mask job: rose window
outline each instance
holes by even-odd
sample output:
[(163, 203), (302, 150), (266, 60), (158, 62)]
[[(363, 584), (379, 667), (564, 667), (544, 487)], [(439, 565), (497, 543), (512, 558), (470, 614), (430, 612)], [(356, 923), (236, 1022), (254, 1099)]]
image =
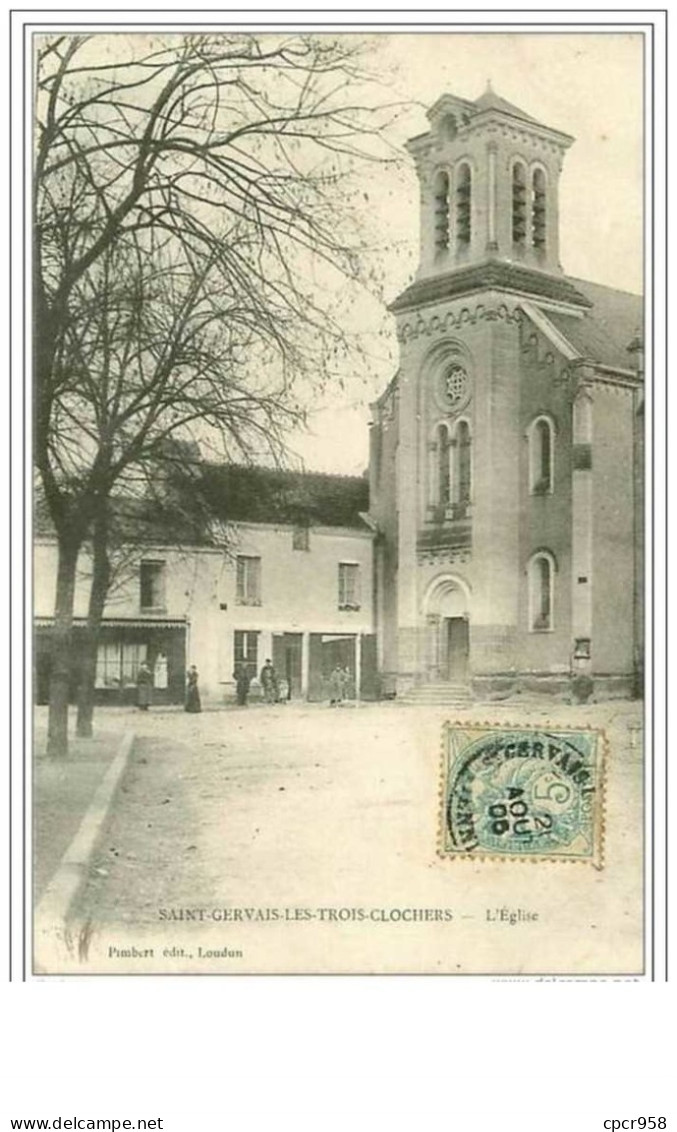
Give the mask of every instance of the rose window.
[(461, 405), (466, 400), (468, 389), (468, 377), (464, 368), (460, 365), (452, 365), (446, 372), (443, 381), (443, 390), (450, 407), (455, 408)]

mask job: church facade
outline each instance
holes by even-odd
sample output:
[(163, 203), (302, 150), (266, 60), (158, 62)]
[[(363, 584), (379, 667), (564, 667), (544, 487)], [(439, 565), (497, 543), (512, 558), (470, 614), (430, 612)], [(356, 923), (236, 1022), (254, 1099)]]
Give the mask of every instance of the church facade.
[(378, 660), (384, 692), (400, 697), (483, 698), (524, 690), (561, 691), (573, 688), (602, 695), (637, 694), (642, 680), (643, 578), (643, 394), (641, 334), (642, 300), (637, 295), (566, 277), (559, 261), (559, 176), (572, 137), (538, 122), (488, 89), (475, 103), (446, 94), (429, 110), (429, 131), (409, 142), (420, 184), (420, 264), (416, 279), (392, 304), (400, 347), (400, 369), (372, 409), (369, 513), (377, 531), (374, 553)]

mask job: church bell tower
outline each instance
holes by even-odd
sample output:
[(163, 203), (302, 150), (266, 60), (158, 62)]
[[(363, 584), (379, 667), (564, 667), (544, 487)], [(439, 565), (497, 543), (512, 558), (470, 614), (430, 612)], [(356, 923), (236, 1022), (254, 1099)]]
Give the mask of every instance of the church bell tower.
[(414, 159), (420, 183), (421, 249), (419, 279), (492, 258), (560, 274), (558, 239), (558, 188), (563, 155), (574, 139), (566, 134), (543, 125), (499, 96), (489, 87), (474, 103), (445, 93), (428, 112), (430, 131), (411, 140), (407, 146)]
[[(585, 504), (572, 518), (571, 400), (577, 379), (568, 368), (576, 354), (548, 317), (582, 320), (592, 303), (564, 274), (559, 259), (559, 181), (564, 155), (574, 138), (533, 118), (488, 88), (475, 102), (445, 93), (428, 111), (429, 130), (408, 142), (420, 185), (420, 262), (414, 282), (391, 304), (400, 343), (400, 370), (373, 410), (371, 507), (381, 535), (376, 581), (381, 597), (380, 661), (385, 687), (403, 696), (443, 688), (445, 696), (483, 695), (509, 688), (523, 672), (568, 673), (572, 643), (572, 528), (576, 527), (578, 576), (588, 579)], [(576, 609), (589, 609), (583, 590), (576, 594)]]

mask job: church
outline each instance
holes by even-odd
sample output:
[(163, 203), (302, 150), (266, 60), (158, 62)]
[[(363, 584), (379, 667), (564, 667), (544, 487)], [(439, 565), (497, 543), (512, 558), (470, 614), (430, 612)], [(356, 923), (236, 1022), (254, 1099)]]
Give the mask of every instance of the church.
[(420, 261), (416, 279), (391, 303), (400, 349), (400, 368), (372, 409), (369, 514), (374, 525), (375, 617), (381, 690), (398, 698), (455, 703), (533, 692), (610, 696), (641, 694), (643, 671), (643, 404), (642, 299), (630, 293), (568, 277), (560, 265), (558, 188), (563, 159), (574, 138), (534, 119), (489, 88), (474, 102), (445, 93), (428, 111), (429, 130), (408, 142), (420, 184)]

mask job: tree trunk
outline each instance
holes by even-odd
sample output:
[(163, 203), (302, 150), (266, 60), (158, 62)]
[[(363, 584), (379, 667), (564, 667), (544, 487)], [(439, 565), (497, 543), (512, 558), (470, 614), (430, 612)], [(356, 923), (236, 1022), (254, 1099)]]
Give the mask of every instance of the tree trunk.
[(73, 650), (73, 614), (77, 561), (80, 547), (79, 540), (59, 538), (57, 582), (54, 621), (51, 643), (51, 669), (47, 753), (49, 758), (66, 758), (68, 751), (68, 712)]
[(81, 737), (90, 737), (93, 732), (93, 724), (95, 689), (97, 651), (102, 619), (111, 576), (110, 562), (108, 554), (108, 525), (105, 504), (102, 504), (102, 509), (95, 519), (93, 533), (93, 570), (89, 601), (87, 624), (84, 635), (78, 694), (78, 709), (76, 727), (76, 734)]

